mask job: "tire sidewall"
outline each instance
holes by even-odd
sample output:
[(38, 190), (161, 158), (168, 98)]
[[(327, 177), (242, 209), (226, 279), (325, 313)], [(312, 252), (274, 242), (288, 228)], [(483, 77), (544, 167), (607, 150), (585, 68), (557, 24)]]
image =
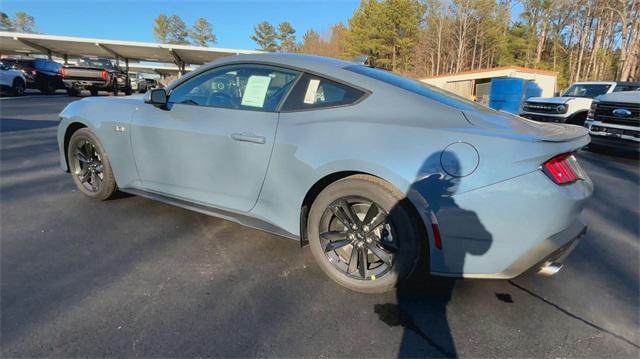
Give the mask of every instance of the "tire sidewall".
[(15, 78), (13, 81), (12, 87), (12, 91), (13, 95), (18, 96), (20, 96), (24, 94), (26, 85), (24, 81), (23, 80), (19, 78)]
[[(412, 219), (410, 213), (403, 205), (400, 199), (386, 189), (369, 181), (361, 179), (351, 179), (347, 178), (334, 183), (323, 190), (313, 203), (309, 214), (307, 226), (311, 252), (323, 271), (332, 279), (341, 285), (355, 291), (366, 293), (382, 293), (390, 290), (409, 275), (417, 262), (420, 253), (419, 232), (416, 227), (416, 221)], [(338, 198), (353, 196), (365, 198), (376, 203), (389, 214), (398, 250), (394, 255), (394, 263), (391, 271), (380, 278), (375, 280), (361, 280), (350, 278), (331, 264), (325, 254), (321, 246), (319, 233), (321, 218), (326, 208)]]
[[(67, 159), (69, 166), (69, 170), (72, 175), (73, 180), (78, 190), (88, 197), (99, 200), (103, 200), (108, 198), (116, 191), (116, 184), (107, 154), (103, 147), (94, 134), (88, 128), (82, 128), (74, 133), (70, 139), (67, 149)], [(96, 192), (92, 192), (86, 189), (75, 174), (75, 159), (73, 155), (73, 149), (75, 149), (78, 143), (84, 140), (88, 140), (93, 143), (100, 155), (103, 168), (103, 181), (100, 190)]]

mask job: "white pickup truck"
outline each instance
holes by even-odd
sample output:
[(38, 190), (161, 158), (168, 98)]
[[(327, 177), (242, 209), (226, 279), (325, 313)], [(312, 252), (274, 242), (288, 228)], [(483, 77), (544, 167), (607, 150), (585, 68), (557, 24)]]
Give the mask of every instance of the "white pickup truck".
[(638, 91), (640, 88), (640, 82), (622, 82), (593, 81), (589, 82), (578, 82), (573, 84), (562, 96), (549, 98), (537, 97), (528, 98), (523, 105), (521, 116), (532, 120), (544, 122), (556, 122), (580, 125), (584, 125), (593, 99), (598, 96), (615, 92), (626, 91)]
[(592, 104), (585, 125), (588, 127), (591, 138), (591, 147), (614, 147), (612, 148), (640, 151), (640, 91), (630, 91), (628, 92), (619, 92), (603, 95), (596, 98)]

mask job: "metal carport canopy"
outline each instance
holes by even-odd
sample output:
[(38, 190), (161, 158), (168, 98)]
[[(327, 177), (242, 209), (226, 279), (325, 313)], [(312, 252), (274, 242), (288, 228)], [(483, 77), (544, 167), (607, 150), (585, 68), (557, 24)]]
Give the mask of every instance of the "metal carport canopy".
[(0, 32), (0, 54), (18, 54), (41, 53), (49, 56), (74, 57), (90, 56), (107, 57), (132, 60), (175, 63), (181, 66), (188, 64), (202, 64), (225, 56), (252, 53), (257, 53), (261, 51), (202, 47), (198, 46), (110, 40), (63, 36), (9, 32)]

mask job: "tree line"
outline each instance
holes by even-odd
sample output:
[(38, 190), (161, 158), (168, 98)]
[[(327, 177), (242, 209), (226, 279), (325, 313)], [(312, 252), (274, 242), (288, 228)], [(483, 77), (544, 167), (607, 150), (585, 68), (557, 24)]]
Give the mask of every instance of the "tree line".
[[(513, 65), (559, 71), (559, 85), (564, 86), (572, 82), (584, 80), (638, 80), (640, 76), (640, 0), (361, 0), (360, 5), (346, 23), (337, 23), (321, 33), (313, 29), (306, 32), (300, 42), (296, 42), (294, 29), (287, 23), (287, 42), (295, 45), (279, 46), (280, 31), (265, 21), (254, 28), (256, 34), (252, 37), (262, 50), (300, 52), (347, 59), (363, 54), (369, 56), (371, 65), (403, 73), (413, 77), (423, 77), (502, 66)], [(270, 41), (257, 41), (266, 38)]]
[(16, 12), (12, 18), (4, 12), (0, 11), (0, 31), (8, 31), (28, 33), (36, 33), (36, 25), (34, 17), (33, 17), (25, 12)]
[(172, 15), (161, 14), (155, 18), (153, 31), (155, 39), (161, 43), (189, 45), (206, 46), (217, 43), (217, 38), (213, 31), (212, 25), (206, 19), (201, 17), (196, 20), (192, 26), (188, 28), (184, 21), (178, 16), (174, 14)]

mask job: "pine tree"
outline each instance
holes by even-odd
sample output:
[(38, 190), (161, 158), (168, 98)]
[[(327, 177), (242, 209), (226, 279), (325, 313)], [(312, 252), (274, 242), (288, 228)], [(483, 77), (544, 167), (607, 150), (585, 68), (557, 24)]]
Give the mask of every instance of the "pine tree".
[(14, 17), (13, 24), (15, 31), (20, 32), (28, 33), (32, 33), (36, 32), (35, 23), (35, 19), (27, 13), (23, 12), (16, 12)]
[(0, 31), (13, 31), (15, 30), (13, 26), (13, 24), (10, 18), (6, 13), (2, 12), (0, 12)]
[(275, 28), (268, 21), (263, 21), (254, 27), (255, 34), (250, 38), (259, 45), (261, 50), (272, 52), (275, 52), (278, 48), (277, 41), (277, 34)]
[(170, 15), (167, 20), (167, 43), (174, 44), (189, 44), (188, 38), (189, 34), (185, 23), (179, 16), (175, 15)]
[(290, 23), (285, 21), (279, 24), (278, 29), (277, 39), (279, 40), (278, 51), (283, 52), (295, 52), (297, 47), (296, 42), (295, 34), (295, 30)]
[(165, 14), (161, 14), (155, 18), (154, 22), (154, 26), (153, 30), (155, 39), (161, 43), (168, 43), (168, 35), (169, 29), (168, 18)]
[(189, 35), (192, 40), (194, 44), (205, 47), (207, 47), (209, 43), (214, 44), (217, 42), (217, 37), (213, 32), (212, 27), (206, 19), (202, 18), (198, 18), (192, 27)]

